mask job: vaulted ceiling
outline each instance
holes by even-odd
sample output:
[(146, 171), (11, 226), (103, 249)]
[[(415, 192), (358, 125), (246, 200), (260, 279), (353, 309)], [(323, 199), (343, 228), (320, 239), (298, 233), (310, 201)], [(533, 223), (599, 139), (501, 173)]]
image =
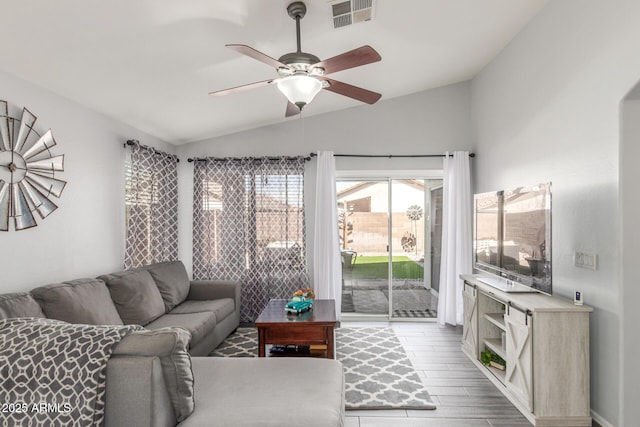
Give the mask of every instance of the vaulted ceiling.
[[(222, 97), (208, 96), (209, 92), (278, 76), (273, 68), (224, 47), (230, 43), (247, 44), (275, 58), (296, 50), (295, 23), (286, 13), (287, 0), (22, 0), (3, 2), (0, 18), (0, 36), (3, 41), (0, 69), (31, 82), (176, 145), (214, 137), (296, 118), (284, 118), (286, 99), (273, 85)], [(549, 0), (373, 0), (373, 20), (337, 29), (333, 28), (331, 0), (306, 0), (307, 13), (301, 22), (303, 50), (324, 59), (363, 45), (371, 45), (380, 53), (383, 61), (332, 74), (335, 79), (381, 93), (383, 100), (471, 79), (509, 43)], [(357, 101), (323, 90), (304, 110), (305, 117), (360, 105)]]

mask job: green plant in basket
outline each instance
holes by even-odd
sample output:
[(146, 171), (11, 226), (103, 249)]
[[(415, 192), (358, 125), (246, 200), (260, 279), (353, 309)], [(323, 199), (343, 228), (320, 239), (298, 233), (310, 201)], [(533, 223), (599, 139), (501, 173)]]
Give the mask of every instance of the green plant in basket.
[(491, 353), (490, 351), (485, 349), (481, 354), (480, 357), (481, 362), (486, 366), (488, 366), (490, 365), (491, 357)]
[(486, 366), (493, 366), (499, 369), (504, 369), (506, 366), (506, 361), (501, 357), (488, 349), (486, 349), (481, 353), (480, 358), (481, 362)]

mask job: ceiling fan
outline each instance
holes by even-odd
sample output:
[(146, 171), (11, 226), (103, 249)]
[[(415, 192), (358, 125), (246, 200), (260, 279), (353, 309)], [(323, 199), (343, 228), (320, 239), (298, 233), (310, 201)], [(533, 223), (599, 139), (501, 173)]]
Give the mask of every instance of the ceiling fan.
[(296, 21), (297, 50), (283, 55), (277, 60), (249, 46), (240, 44), (228, 44), (226, 47), (276, 68), (279, 77), (212, 92), (209, 95), (224, 95), (275, 83), (279, 89), (288, 99), (285, 116), (288, 117), (299, 114), (305, 105), (312, 101), (316, 94), (323, 89), (370, 104), (376, 103), (380, 99), (381, 94), (326, 77), (328, 74), (380, 61), (381, 57), (376, 50), (367, 45), (360, 47), (325, 60), (320, 60), (317, 56), (301, 51), (300, 20), (306, 15), (306, 5), (299, 0), (288, 5), (287, 10), (289, 16)]

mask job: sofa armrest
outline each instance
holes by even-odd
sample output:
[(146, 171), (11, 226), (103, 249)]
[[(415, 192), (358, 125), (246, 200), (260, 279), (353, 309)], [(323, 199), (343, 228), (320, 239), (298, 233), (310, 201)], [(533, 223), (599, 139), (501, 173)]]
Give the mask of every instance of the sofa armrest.
[(237, 308), (240, 307), (240, 292), (241, 286), (240, 282), (235, 281), (213, 280), (200, 280), (196, 281), (191, 281), (189, 293), (187, 299), (190, 300), (212, 300), (224, 298), (230, 298), (234, 299)]
[(177, 425), (175, 413), (166, 388), (160, 361), (158, 357), (116, 356), (111, 356), (107, 366), (105, 427), (133, 426), (147, 427), (173, 427)]

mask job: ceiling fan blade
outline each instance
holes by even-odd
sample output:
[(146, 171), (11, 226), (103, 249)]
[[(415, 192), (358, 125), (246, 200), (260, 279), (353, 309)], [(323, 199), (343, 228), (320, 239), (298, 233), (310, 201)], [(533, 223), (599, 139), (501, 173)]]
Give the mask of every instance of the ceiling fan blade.
[(246, 45), (238, 44), (228, 44), (225, 46), (237, 52), (250, 57), (273, 67), (277, 69), (280, 68), (291, 69), (291, 67), (251, 47)]
[(226, 95), (230, 93), (234, 93), (256, 88), (258, 87), (267, 85), (275, 82), (280, 79), (270, 79), (251, 83), (221, 90), (217, 91), (210, 92), (209, 95), (220, 96)]
[(324, 77), (317, 77), (321, 80), (328, 81), (329, 85), (323, 89), (345, 96), (355, 99), (368, 104), (374, 104), (380, 99), (382, 95), (378, 93), (345, 83)]
[(322, 61), (312, 65), (310, 68), (323, 68), (325, 75), (339, 71), (364, 65), (379, 61), (381, 60), (381, 57), (375, 49), (370, 46), (366, 45), (355, 49)]
[(285, 115), (285, 117), (289, 117), (297, 115), (301, 113), (301, 111), (298, 106), (297, 106), (289, 101), (287, 101), (287, 105)]

